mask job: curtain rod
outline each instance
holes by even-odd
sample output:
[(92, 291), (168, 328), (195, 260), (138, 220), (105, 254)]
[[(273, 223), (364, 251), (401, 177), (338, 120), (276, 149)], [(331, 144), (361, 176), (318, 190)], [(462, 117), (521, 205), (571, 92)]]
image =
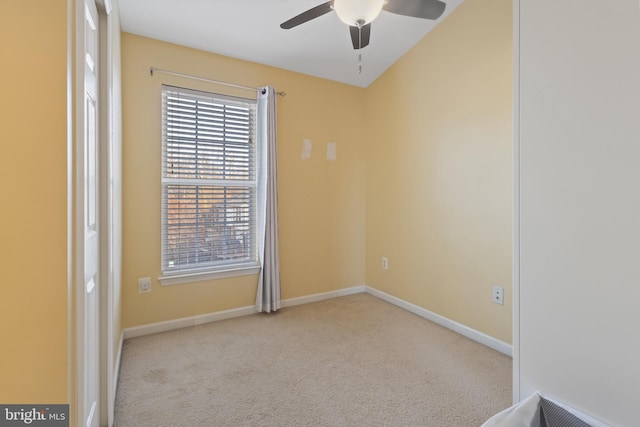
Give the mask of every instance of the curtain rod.
[[(252, 87), (234, 84), (215, 80), (200, 77), (181, 73), (166, 70), (154, 67), (150, 67), (149, 71), (151, 76), (153, 76), (155, 72), (167, 74), (201, 81), (212, 83), (220, 85), (242, 89), (247, 90), (251, 90), (255, 91), (261, 88)], [(276, 94), (283, 97), (286, 96), (286, 92), (281, 91)]]

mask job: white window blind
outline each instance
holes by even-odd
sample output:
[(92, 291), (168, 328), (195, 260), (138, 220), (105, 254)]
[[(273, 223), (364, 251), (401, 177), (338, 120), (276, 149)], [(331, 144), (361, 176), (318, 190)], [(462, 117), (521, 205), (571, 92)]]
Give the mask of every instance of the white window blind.
[(162, 95), (163, 114), (162, 135), (163, 150), (162, 171), (162, 275), (168, 277), (183, 274), (212, 273), (257, 265), (256, 226), (256, 150), (255, 141), (256, 101), (167, 86), (163, 86)]

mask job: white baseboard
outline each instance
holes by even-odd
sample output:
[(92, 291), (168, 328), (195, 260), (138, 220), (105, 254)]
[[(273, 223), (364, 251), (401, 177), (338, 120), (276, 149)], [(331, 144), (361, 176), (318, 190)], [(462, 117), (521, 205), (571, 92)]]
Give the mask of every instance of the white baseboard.
[[(440, 325), (509, 356), (513, 355), (513, 349), (511, 345), (471, 328), (440, 315), (391, 295), (368, 286), (363, 285), (322, 293), (288, 299), (281, 301), (281, 308), (291, 307), (330, 299), (365, 292)], [(118, 356), (116, 375), (119, 368), (122, 340), (166, 331), (249, 315), (258, 313), (253, 305), (239, 308), (172, 320), (128, 328), (123, 331)]]
[(113, 396), (112, 396), (114, 403), (116, 396), (119, 376), (121, 360), (123, 348), (123, 345), (125, 337), (124, 330), (123, 330), (120, 335), (118, 348), (116, 356), (115, 366), (113, 376)]
[(118, 346), (115, 357), (115, 364), (112, 375), (111, 383), (107, 388), (108, 395), (107, 398), (107, 425), (110, 427), (114, 426), (115, 406), (120, 368), (124, 338), (124, 331), (121, 331), (119, 338)]
[(247, 306), (239, 308), (216, 312), (166, 321), (128, 328), (124, 329), (124, 338), (126, 339), (148, 335), (161, 332), (165, 332), (186, 327), (200, 325), (212, 322), (223, 320), (254, 314), (257, 312), (254, 306)]
[(486, 346), (494, 349), (504, 354), (512, 357), (513, 353), (513, 349), (511, 345), (471, 328), (440, 315), (421, 307), (403, 300), (379, 290), (365, 286), (365, 292), (397, 306), (426, 319), (449, 329)]
[[(123, 332), (125, 339), (143, 336), (182, 328), (192, 326), (254, 314), (258, 312), (253, 305), (239, 308), (178, 319), (127, 328)], [(335, 298), (348, 295), (365, 292), (365, 286), (357, 286), (338, 290), (283, 300), (281, 302), (281, 307), (288, 307)]]
[(317, 302), (334, 298), (361, 293), (365, 292), (365, 286), (363, 285), (322, 293), (314, 294), (306, 296), (288, 299), (281, 301), (281, 307), (283, 308), (315, 302)]

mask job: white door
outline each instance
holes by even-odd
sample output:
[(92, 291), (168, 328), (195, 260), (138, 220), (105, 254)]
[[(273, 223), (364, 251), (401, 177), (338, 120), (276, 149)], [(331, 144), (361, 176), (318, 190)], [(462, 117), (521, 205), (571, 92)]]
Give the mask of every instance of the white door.
[(97, 427), (99, 423), (99, 412), (100, 374), (99, 351), (100, 342), (99, 329), (99, 253), (98, 217), (99, 207), (98, 182), (98, 78), (98, 14), (93, 0), (85, 0), (84, 27), (84, 126), (83, 157), (82, 190), (84, 203), (82, 220), (83, 226), (84, 265), (83, 284), (84, 284), (82, 321), (84, 332), (81, 342), (83, 359), (81, 363), (83, 367), (82, 378), (82, 425), (88, 427)]

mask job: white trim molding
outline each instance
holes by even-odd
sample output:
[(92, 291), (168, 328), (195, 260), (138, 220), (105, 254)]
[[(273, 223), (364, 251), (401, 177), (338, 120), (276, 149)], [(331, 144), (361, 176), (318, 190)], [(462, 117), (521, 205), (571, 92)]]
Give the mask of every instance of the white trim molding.
[(116, 356), (115, 365), (113, 375), (113, 395), (109, 397), (115, 402), (117, 391), (120, 367), (122, 357), (123, 347), (125, 335), (123, 330), (120, 335), (117, 353)]
[(217, 312), (176, 319), (128, 328), (124, 329), (124, 338), (126, 339), (179, 329), (192, 326), (200, 325), (212, 322), (224, 320), (258, 313), (253, 305), (239, 308)]
[[(246, 306), (238, 308), (188, 317), (150, 324), (127, 328), (123, 332), (124, 339), (138, 337), (182, 328), (192, 326), (249, 315), (258, 313), (254, 306)], [(357, 286), (328, 292), (316, 294), (295, 298), (283, 300), (281, 304), (283, 308), (345, 296), (365, 292), (365, 286)]]
[(281, 305), (282, 308), (317, 302), (334, 298), (356, 294), (365, 292), (366, 287), (363, 285), (353, 287), (345, 288), (338, 290), (321, 293), (300, 297), (282, 300)]
[[(451, 330), (477, 342), (509, 356), (513, 354), (512, 346), (504, 342), (421, 307), (386, 293), (365, 285), (361, 285), (317, 294), (283, 300), (281, 304), (282, 308), (291, 307), (361, 293), (367, 293)], [(128, 328), (123, 331), (124, 339), (133, 338), (212, 322), (250, 315), (258, 313), (253, 305), (234, 309), (161, 322)]]
[(513, 232), (512, 243), (513, 251), (512, 268), (513, 282), (512, 295), (513, 299), (512, 303), (513, 353), (513, 382), (512, 399), (514, 404), (518, 403), (522, 398), (520, 390), (520, 196), (520, 77), (520, 0), (514, 0), (513, 5), (513, 117), (513, 140), (512, 144), (513, 154), (513, 173)]
[(213, 271), (212, 270), (198, 271), (184, 272), (176, 274), (171, 274), (158, 277), (158, 280), (162, 286), (176, 285), (181, 284), (199, 282), (218, 279), (257, 274), (260, 272), (260, 267), (253, 265), (236, 266), (221, 270)]
[(486, 346), (496, 350), (508, 356), (512, 356), (513, 352), (512, 346), (504, 342), (471, 328), (416, 305), (408, 302), (379, 290), (366, 286), (366, 293), (370, 294), (426, 319), (442, 326)]

